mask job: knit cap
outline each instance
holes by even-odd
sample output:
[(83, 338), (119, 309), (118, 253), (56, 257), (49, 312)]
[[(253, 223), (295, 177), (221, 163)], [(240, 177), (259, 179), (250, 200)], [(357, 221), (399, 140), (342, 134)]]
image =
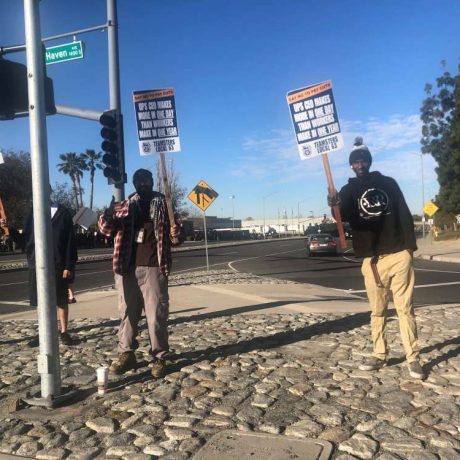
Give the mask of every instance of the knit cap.
[(363, 137), (356, 137), (354, 142), (354, 146), (350, 154), (349, 158), (349, 162), (350, 166), (354, 161), (363, 160), (372, 164), (372, 157), (370, 152), (367, 146), (363, 142)]

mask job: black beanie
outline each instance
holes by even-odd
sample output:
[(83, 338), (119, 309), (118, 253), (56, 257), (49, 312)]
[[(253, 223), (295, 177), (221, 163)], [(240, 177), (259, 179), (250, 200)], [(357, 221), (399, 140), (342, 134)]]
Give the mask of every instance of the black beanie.
[(152, 180), (153, 181), (153, 176), (150, 170), (144, 169), (141, 168), (136, 171), (135, 172), (133, 176), (133, 182), (140, 176), (149, 176)]
[(358, 160), (363, 160), (369, 162), (369, 164), (372, 164), (372, 157), (370, 152), (367, 146), (363, 142), (362, 137), (356, 137), (354, 142), (354, 146), (350, 154), (349, 159), (349, 164), (352, 165), (352, 163)]

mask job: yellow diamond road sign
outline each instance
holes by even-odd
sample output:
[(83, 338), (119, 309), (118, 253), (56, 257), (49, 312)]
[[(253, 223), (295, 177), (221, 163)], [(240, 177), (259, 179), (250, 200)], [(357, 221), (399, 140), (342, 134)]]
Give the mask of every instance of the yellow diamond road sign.
[(430, 217), (432, 217), (438, 210), (439, 209), (433, 202), (429, 201), (424, 205), (423, 211)]
[(189, 194), (188, 197), (193, 203), (203, 211), (205, 211), (215, 200), (218, 196), (218, 193), (211, 188), (205, 181), (201, 180), (194, 188)]

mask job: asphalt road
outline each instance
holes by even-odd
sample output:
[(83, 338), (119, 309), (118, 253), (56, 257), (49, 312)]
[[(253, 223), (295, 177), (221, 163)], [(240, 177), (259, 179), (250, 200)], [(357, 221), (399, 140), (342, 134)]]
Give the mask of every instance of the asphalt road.
[[(265, 243), (218, 248), (210, 246), (209, 251), (209, 261), (210, 269), (229, 268), (258, 275), (320, 285), (355, 293), (365, 296), (364, 286), (360, 270), (360, 261), (348, 253), (337, 256), (322, 256), (306, 257), (303, 240), (273, 240)], [(460, 264), (415, 260), (416, 277), (415, 304), (420, 305), (447, 303), (458, 303), (460, 279)], [(113, 275), (110, 260), (105, 261), (77, 264), (76, 292), (108, 287), (113, 284)], [(27, 270), (0, 272), (0, 303), (7, 304), (20, 302), (26, 304), (28, 297)], [(196, 250), (175, 253), (173, 260), (173, 273), (178, 273), (206, 269), (205, 250)]]

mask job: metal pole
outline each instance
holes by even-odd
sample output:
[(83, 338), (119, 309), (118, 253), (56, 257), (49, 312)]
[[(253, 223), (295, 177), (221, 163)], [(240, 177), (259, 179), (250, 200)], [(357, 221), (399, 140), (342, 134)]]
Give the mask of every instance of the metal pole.
[(423, 210), (425, 203), (424, 182), (424, 170), (423, 159), (423, 155), (421, 152), (420, 156), (421, 160), (421, 168), (422, 188), (422, 234), (423, 240), (425, 237), (425, 233), (424, 208)]
[(298, 213), (297, 218), (298, 234), (300, 235), (301, 231), (300, 233), (300, 202), (298, 202)]
[[(96, 26), (78, 30), (57, 35), (43, 38), (41, 39), (42, 43), (49, 41), (56, 40), (62, 38), (73, 36), (105, 29), (107, 28), (107, 24), (103, 24), (105, 25)], [(20, 45), (5, 46), (5, 47), (0, 46), (0, 55), (21, 51), (25, 51), (27, 45), (24, 44)]]
[(62, 115), (80, 118), (91, 120), (98, 121), (103, 113), (102, 111), (94, 111), (96, 110), (78, 108), (64, 105), (60, 105), (56, 104), (56, 113)]
[(205, 245), (206, 259), (207, 270), (209, 273), (209, 266), (208, 247), (207, 236), (206, 219), (206, 215), (204, 210), (203, 212), (204, 230), (205, 241)]
[(35, 250), (38, 306), (39, 336), (40, 352), (38, 358), (38, 371), (41, 375), (41, 394), (43, 398), (55, 397), (60, 395), (61, 387), (56, 311), (55, 280), (51, 226), (47, 134), (45, 110), (44, 79), (44, 59), (41, 39), (39, 9), (39, 0), (24, 0), (25, 29), (28, 85), (30, 138), (34, 219)]
[[(107, 12), (108, 34), (108, 57), (109, 77), (110, 109), (117, 109), (121, 115), (120, 81), (119, 76), (118, 32), (118, 26), (116, 0), (107, 0)], [(122, 201), (124, 198), (124, 184), (121, 184), (113, 187), (113, 194), (115, 198), (115, 201)], [(124, 146), (122, 142), (120, 148), (122, 151), (120, 155), (123, 161), (122, 169), (125, 173), (124, 160)]]
[(265, 198), (267, 197), (263, 197), (263, 239), (266, 239), (265, 232)]

